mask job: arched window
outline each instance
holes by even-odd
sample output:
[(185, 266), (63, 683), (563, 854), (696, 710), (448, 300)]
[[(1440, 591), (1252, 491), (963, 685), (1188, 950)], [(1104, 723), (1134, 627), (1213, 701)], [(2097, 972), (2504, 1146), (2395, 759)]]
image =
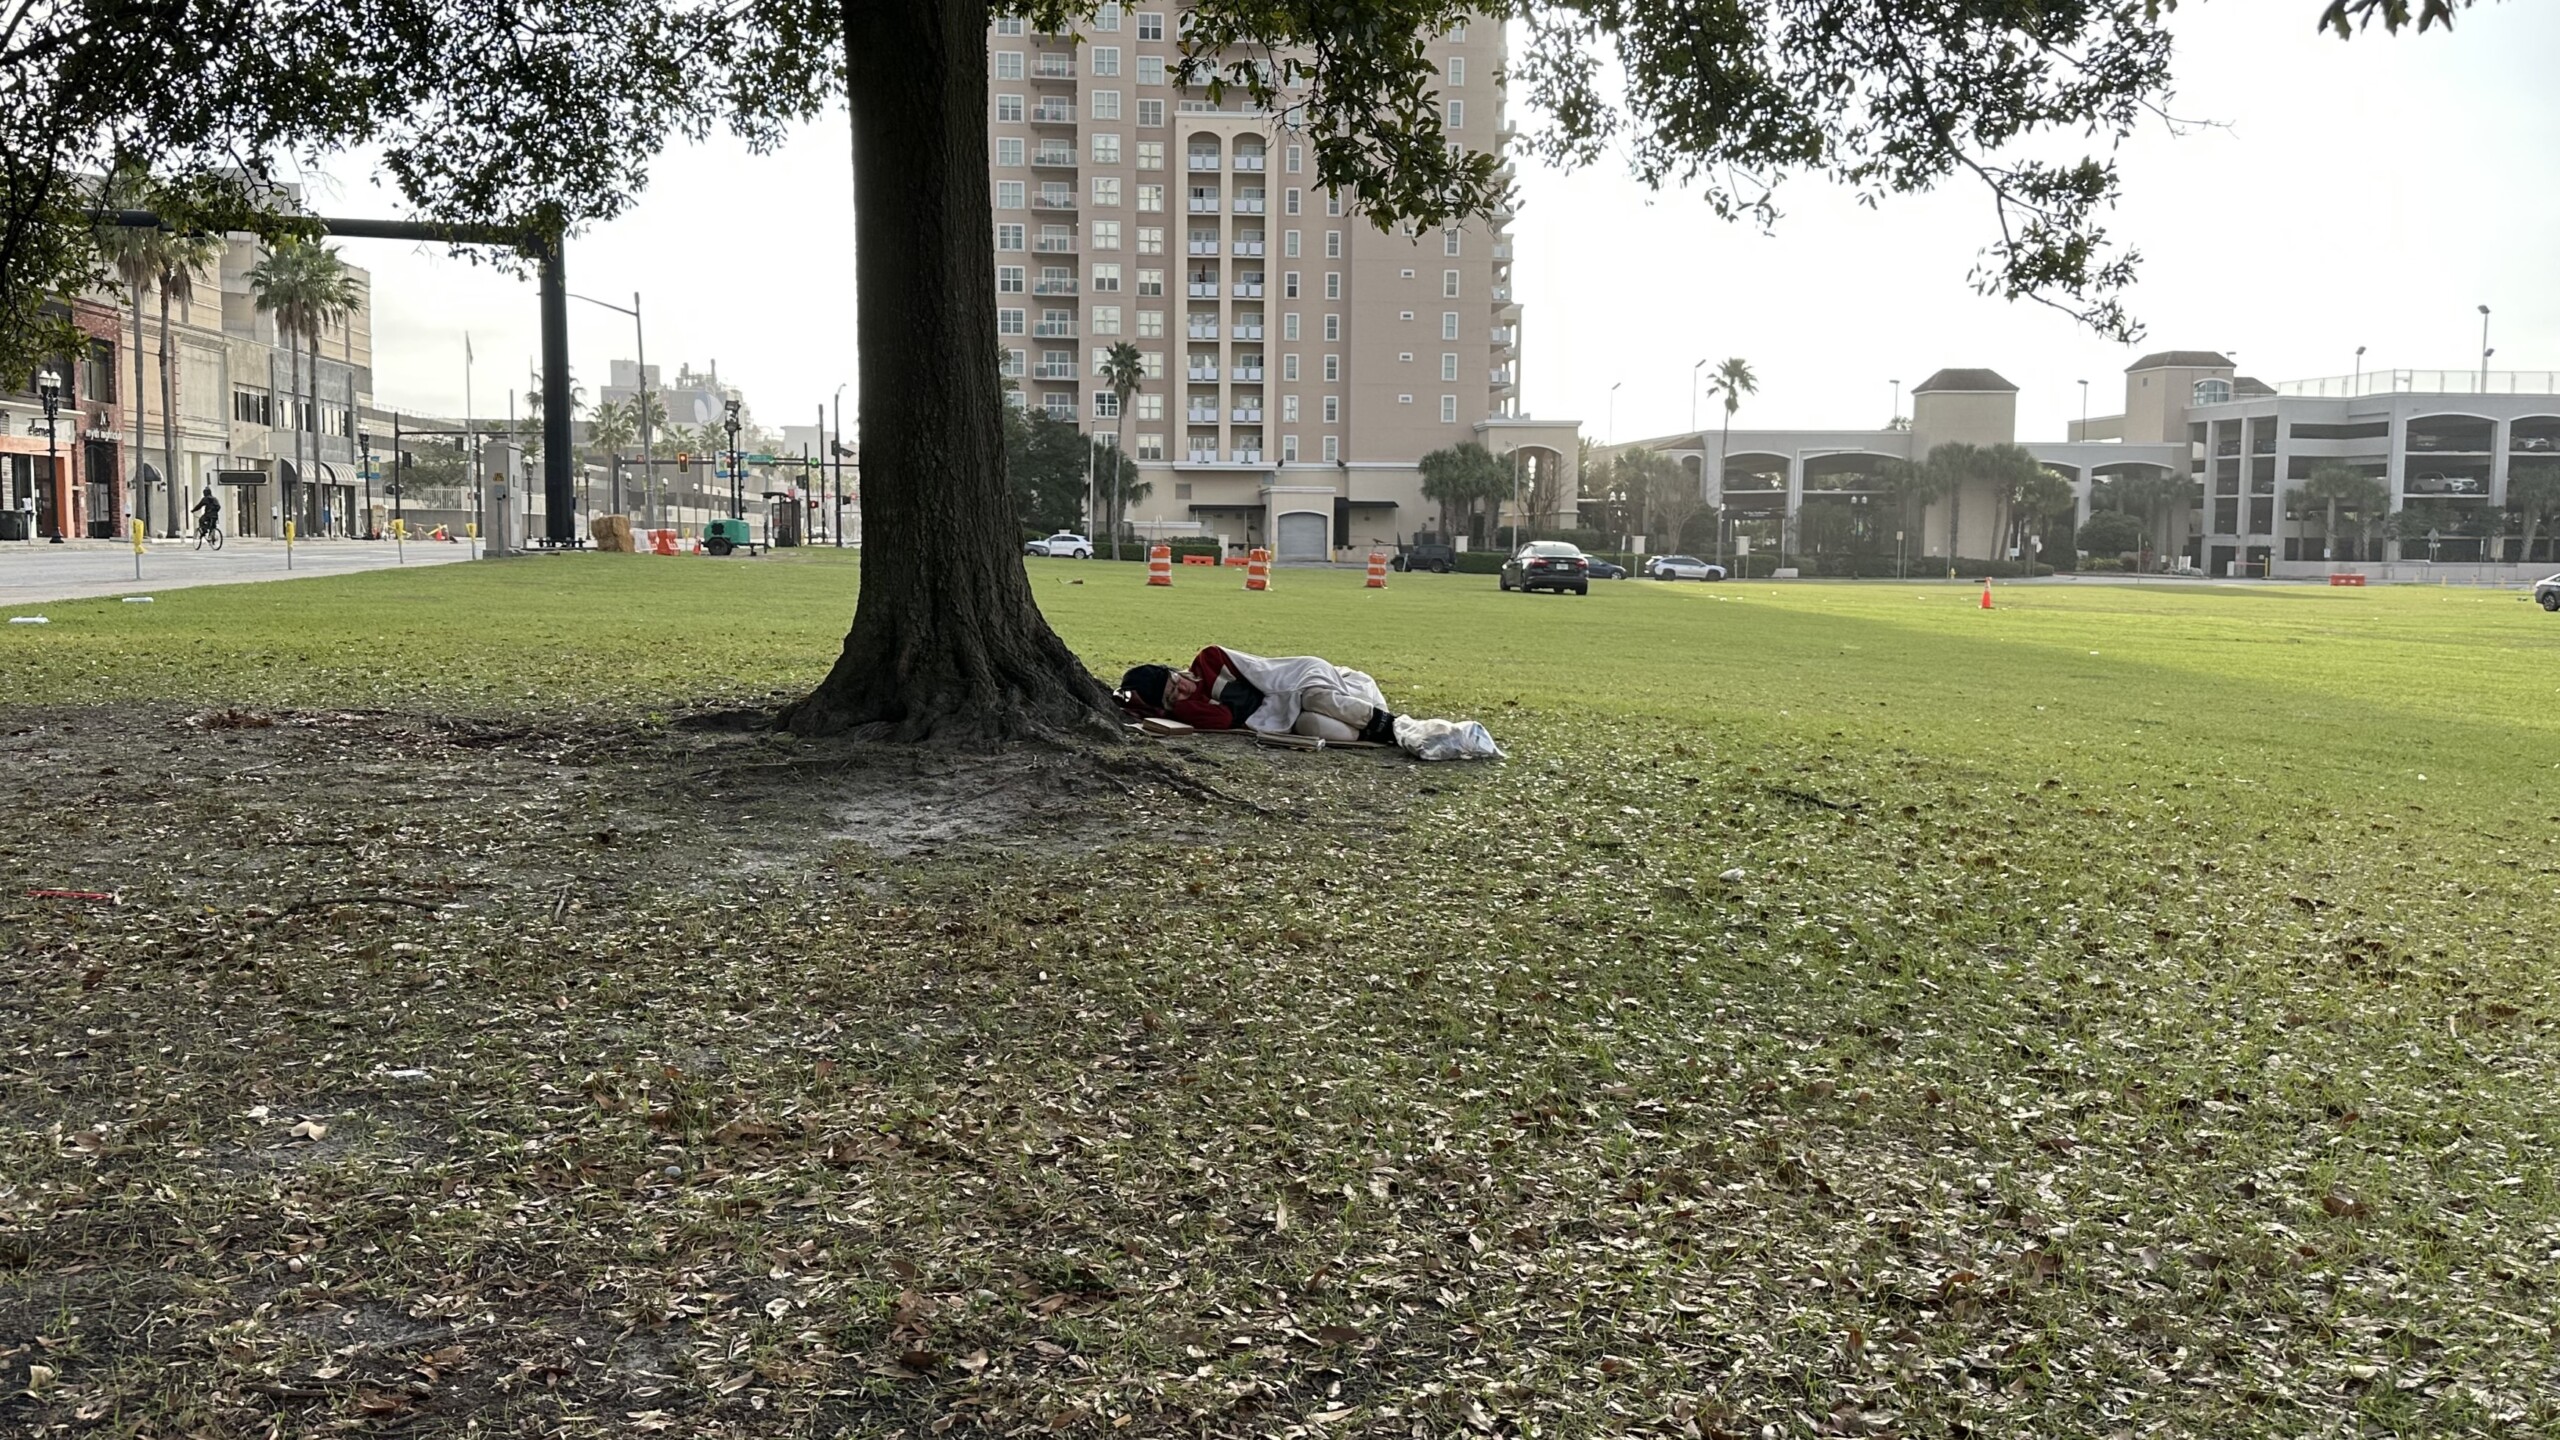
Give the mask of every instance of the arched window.
[(2229, 402), (2232, 397), (2232, 386), (2230, 380), (2219, 378), (2206, 378), (2193, 383), (2191, 405), (2198, 406), (2216, 405)]

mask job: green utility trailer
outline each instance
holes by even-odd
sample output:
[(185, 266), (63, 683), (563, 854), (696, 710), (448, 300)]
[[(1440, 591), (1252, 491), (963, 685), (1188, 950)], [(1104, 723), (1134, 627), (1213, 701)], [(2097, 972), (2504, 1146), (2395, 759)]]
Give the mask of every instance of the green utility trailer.
[(703, 537), (704, 548), (713, 556), (725, 556), (742, 549), (753, 555), (761, 548), (753, 540), (749, 522), (741, 518), (722, 518), (710, 520), (706, 525)]

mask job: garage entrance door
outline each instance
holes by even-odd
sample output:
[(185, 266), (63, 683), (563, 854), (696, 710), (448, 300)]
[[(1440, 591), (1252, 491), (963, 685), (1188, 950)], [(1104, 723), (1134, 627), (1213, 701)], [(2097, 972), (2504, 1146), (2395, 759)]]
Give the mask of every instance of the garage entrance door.
[(1281, 515), (1278, 527), (1278, 558), (1282, 560), (1322, 560), (1328, 558), (1329, 518), (1318, 513), (1298, 512)]

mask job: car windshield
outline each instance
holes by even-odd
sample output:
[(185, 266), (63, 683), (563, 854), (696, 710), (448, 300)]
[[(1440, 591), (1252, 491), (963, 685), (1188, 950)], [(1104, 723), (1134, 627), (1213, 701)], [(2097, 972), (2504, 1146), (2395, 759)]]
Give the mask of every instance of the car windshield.
[(1561, 557), (1569, 558), (1581, 555), (1577, 546), (1563, 542), (1534, 542), (1522, 548), (1521, 555), (1552, 558)]

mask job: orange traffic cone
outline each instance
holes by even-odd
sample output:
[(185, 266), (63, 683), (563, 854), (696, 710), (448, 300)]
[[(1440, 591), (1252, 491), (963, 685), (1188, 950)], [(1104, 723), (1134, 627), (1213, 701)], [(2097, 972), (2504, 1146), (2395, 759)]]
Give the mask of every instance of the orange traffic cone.
[(1146, 585), (1151, 586), (1171, 586), (1173, 582), (1171, 572), (1171, 551), (1169, 545), (1158, 544), (1150, 548)]
[(1383, 552), (1372, 551), (1368, 558), (1367, 576), (1364, 588), (1386, 588), (1387, 560)]
[(1993, 603), (1990, 577), (1985, 578), (1979, 604), (1981, 609), (1988, 610), (1995, 608)]
[(1267, 549), (1257, 547), (1248, 552), (1245, 585), (1246, 591), (1261, 592), (1269, 590), (1269, 553)]

